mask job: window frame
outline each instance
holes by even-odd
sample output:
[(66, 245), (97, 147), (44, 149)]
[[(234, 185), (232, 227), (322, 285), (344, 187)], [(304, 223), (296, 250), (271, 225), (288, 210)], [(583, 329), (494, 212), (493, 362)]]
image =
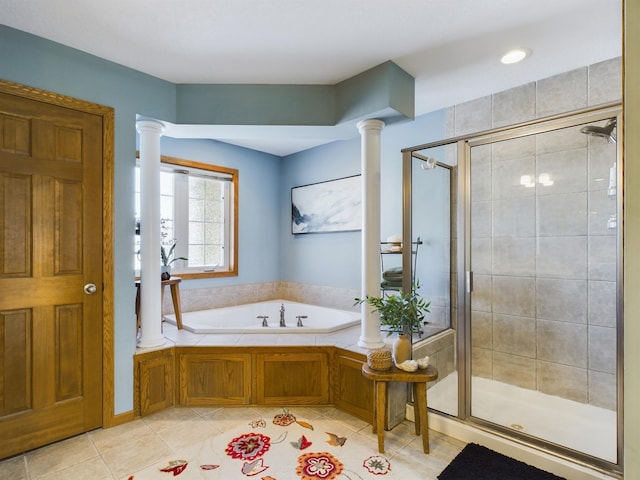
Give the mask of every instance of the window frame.
[[(238, 276), (238, 225), (239, 173), (236, 169), (169, 156), (161, 155), (161, 164), (165, 164), (180, 167), (191, 169), (202, 170), (211, 173), (219, 173), (231, 177), (229, 181), (231, 198), (228, 203), (230, 212), (230, 218), (225, 217), (225, 222), (230, 223), (229, 232), (229, 241), (227, 247), (232, 249), (229, 253), (229, 264), (228, 269), (217, 271), (194, 271), (192, 268), (187, 271), (181, 271), (180, 268), (174, 268), (172, 274), (183, 279), (191, 279), (225, 277), (234, 276)], [(139, 152), (136, 152), (136, 158), (139, 159)], [(178, 222), (174, 218), (174, 225)]]

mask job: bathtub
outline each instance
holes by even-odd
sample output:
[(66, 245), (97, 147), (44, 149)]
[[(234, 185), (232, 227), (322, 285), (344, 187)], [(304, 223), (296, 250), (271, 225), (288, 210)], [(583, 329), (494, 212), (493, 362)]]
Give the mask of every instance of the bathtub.
[[(360, 312), (354, 312), (329, 308), (282, 300), (269, 301), (228, 307), (182, 313), (183, 328), (194, 333), (266, 333), (270, 334), (305, 333), (330, 333), (360, 324)], [(281, 305), (284, 305), (286, 327), (279, 327)], [(165, 322), (176, 324), (175, 315), (164, 315)], [(268, 327), (263, 327), (261, 316), (267, 316)], [(297, 327), (297, 316), (302, 316), (301, 321), (303, 326)]]

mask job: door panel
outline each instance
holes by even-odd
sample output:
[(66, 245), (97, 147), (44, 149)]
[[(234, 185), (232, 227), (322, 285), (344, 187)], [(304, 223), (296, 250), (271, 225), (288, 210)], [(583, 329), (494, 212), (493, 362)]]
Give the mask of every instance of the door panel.
[[(0, 293), (0, 431), (0, 458), (4, 457), (102, 426), (102, 122), (100, 116), (7, 94), (0, 93)], [(98, 286), (98, 293), (88, 296), (82, 289), (87, 282)]]

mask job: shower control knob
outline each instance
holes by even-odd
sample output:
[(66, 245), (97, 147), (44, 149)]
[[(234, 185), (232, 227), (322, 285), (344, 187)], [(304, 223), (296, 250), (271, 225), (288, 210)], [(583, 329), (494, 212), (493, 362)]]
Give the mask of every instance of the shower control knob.
[(90, 295), (96, 293), (97, 289), (96, 285), (92, 283), (87, 283), (89, 284), (85, 284), (83, 288), (85, 294)]

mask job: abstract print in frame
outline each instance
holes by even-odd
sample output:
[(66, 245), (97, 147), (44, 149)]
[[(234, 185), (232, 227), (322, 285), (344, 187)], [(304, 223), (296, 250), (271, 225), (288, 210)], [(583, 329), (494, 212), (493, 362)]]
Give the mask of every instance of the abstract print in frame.
[(361, 195), (361, 174), (334, 180), (295, 187), (291, 188), (292, 216), (292, 234), (352, 231), (361, 230), (362, 226)]

